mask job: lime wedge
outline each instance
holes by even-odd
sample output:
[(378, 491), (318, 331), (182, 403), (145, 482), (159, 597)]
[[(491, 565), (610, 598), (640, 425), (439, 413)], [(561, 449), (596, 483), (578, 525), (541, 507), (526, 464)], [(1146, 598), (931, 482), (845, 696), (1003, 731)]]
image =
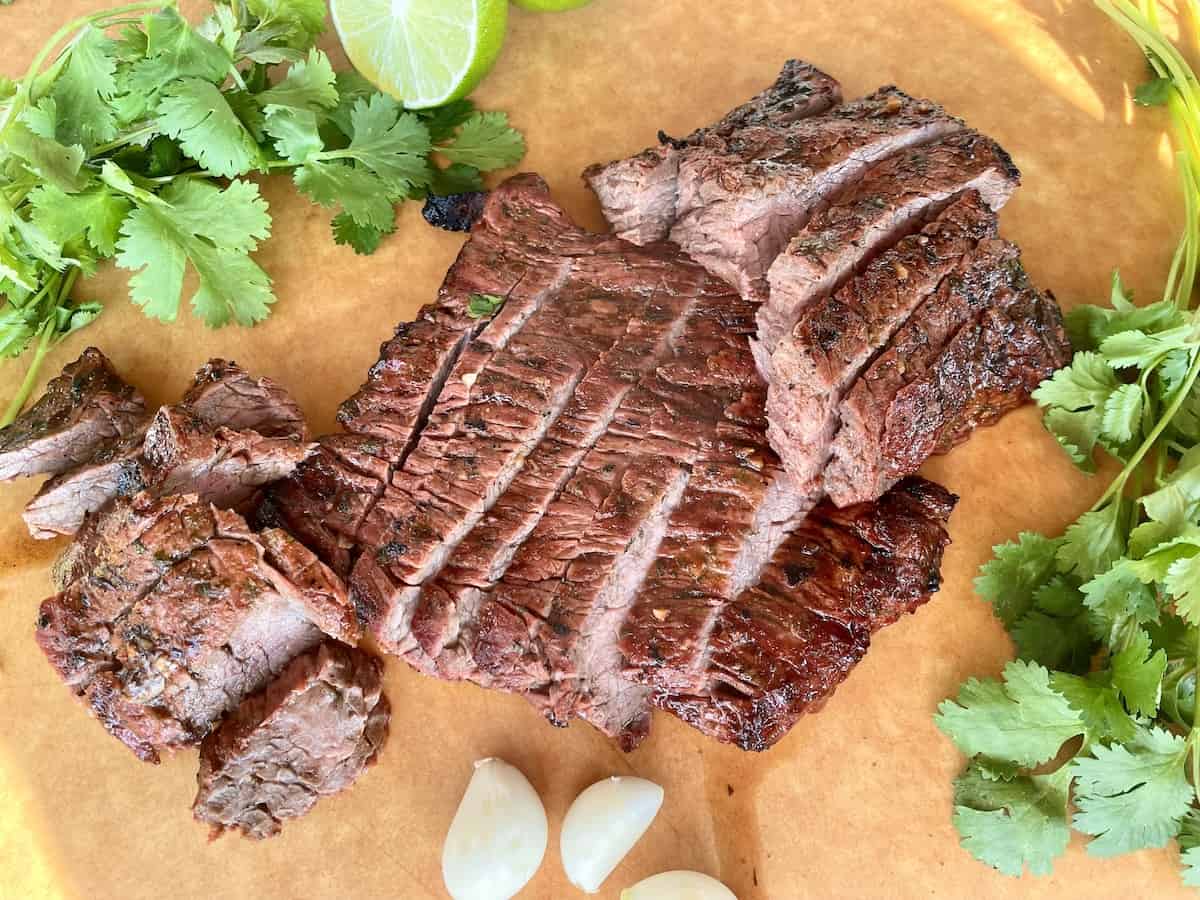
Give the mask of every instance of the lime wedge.
[(488, 72), (502, 48), (507, 18), (507, 0), (332, 0), (330, 5), (333, 21), (348, 57), (361, 74), (381, 90), (402, 101), (409, 108), (434, 107), (468, 95)]
[(542, 12), (554, 12), (575, 9), (587, 5), (592, 0), (513, 0), (514, 4), (526, 10)]

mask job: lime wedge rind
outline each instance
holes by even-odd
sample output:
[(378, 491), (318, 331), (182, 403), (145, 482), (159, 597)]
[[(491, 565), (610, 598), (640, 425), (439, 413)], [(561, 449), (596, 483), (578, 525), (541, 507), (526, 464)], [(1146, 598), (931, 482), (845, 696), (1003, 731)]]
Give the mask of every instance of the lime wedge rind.
[(502, 47), (507, 19), (506, 0), (332, 0), (330, 5), (333, 22), (349, 59), (363, 76), (410, 108), (434, 107), (464, 97), (474, 89), (491, 68)]

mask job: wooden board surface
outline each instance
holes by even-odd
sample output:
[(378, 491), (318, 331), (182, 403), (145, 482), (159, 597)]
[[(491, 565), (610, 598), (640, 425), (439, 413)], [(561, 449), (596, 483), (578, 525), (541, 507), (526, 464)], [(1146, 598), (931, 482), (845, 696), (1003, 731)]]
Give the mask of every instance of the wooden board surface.
[[(32, 641), (35, 609), (50, 587), (47, 569), (60, 544), (30, 541), (17, 514), (37, 484), (0, 485), (0, 898), (441, 898), (441, 841), (476, 758), (497, 754), (522, 767), (542, 794), (551, 820), (551, 844), (543, 867), (522, 898), (572, 898), (558, 859), (557, 824), (577, 791), (608, 774), (634, 772), (664, 784), (667, 800), (656, 823), (607, 884), (602, 898), (658, 870), (693, 867), (722, 878), (741, 898), (946, 897), (1182, 897), (1175, 850), (1145, 851), (1115, 861), (1090, 858), (1077, 838), (1050, 878), (1009, 880), (973, 861), (959, 846), (950, 823), (950, 783), (963, 761), (932, 724), (933, 708), (967, 676), (996, 674), (1012, 651), (1001, 628), (971, 591), (971, 579), (993, 544), (1026, 529), (1056, 531), (1090, 504), (1103, 484), (1076, 474), (1027, 408), (928, 466), (927, 474), (960, 493), (942, 591), (919, 613), (888, 629), (821, 714), (804, 720), (771, 752), (752, 756), (708, 740), (666, 715), (657, 715), (650, 740), (626, 757), (583, 723), (555, 731), (520, 698), (425, 679), (392, 659), (386, 681), (396, 715), (383, 759), (353, 788), (263, 845), (227, 838), (212, 845), (190, 815), (197, 755), (183, 752), (156, 768), (142, 764), (103, 731), (57, 680)], [(1007, 146), (1024, 172), (1024, 186), (1001, 215), (1004, 235), (1022, 244), (1030, 274), (1068, 305), (1105, 296), (1112, 266), (1144, 297), (1160, 290), (1183, 213), (1160, 114), (1134, 112), (1128, 97), (1145, 70), (1133, 45), (1085, 0), (600, 0), (575, 13), (539, 16), (513, 10), (504, 55), (475, 98), (486, 108), (506, 109), (530, 141), (523, 169), (541, 172), (570, 213), (589, 227), (602, 227), (597, 206), (577, 177), (586, 164), (639, 150), (661, 129), (679, 134), (705, 123), (769, 83), (788, 56), (807, 58), (841, 79), (848, 97), (890, 82), (939, 101)], [(171, 326), (150, 322), (126, 301), (123, 276), (108, 270), (81, 291), (108, 304), (101, 322), (55, 351), (46, 376), (94, 342), (157, 404), (176, 397), (208, 356), (229, 356), (293, 389), (318, 431), (332, 429), (334, 406), (357, 386), (391, 328), (433, 296), (462, 239), (424, 225), (415, 204), (402, 210), (398, 234), (367, 260), (331, 243), (327, 214), (295, 196), (286, 178), (264, 184), (275, 221), (274, 236), (258, 257), (274, 278), (280, 301), (268, 323), (252, 331), (207, 331), (186, 317)], [(18, 0), (0, 10), (0, 73), (16, 77), (61, 22), (98, 6), (98, 0)], [(21, 369), (0, 367), (0, 403), (13, 394)]]

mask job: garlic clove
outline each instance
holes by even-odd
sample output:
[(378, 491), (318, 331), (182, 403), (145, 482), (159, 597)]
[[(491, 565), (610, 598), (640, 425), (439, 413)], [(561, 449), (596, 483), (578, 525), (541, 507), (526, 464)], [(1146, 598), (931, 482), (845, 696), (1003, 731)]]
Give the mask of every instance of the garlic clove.
[(449, 829), (444, 846), (442, 864), (445, 885), (453, 900), (509, 900), (530, 881), (540, 866), (547, 846), (548, 826), (544, 807), (534, 788), (518, 769), (500, 759), (490, 758), (479, 761)]
[(736, 896), (722, 883), (704, 874), (688, 871), (671, 871), (650, 877), (621, 893), (621, 900), (737, 900)]
[(587, 893), (596, 893), (601, 885), (647, 830), (661, 807), (664, 791), (659, 785), (639, 777), (612, 777), (596, 783), (584, 790), (571, 805), (563, 822), (561, 837), (561, 850), (563, 866), (571, 883)]

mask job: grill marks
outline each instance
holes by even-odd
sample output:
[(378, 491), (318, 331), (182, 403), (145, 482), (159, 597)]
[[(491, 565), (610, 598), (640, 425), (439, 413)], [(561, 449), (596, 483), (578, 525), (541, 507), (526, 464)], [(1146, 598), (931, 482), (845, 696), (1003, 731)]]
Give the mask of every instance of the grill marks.
[[(864, 504), (840, 510), (823, 503), (780, 547), (759, 582), (723, 609), (709, 641), (699, 677), (684, 690), (656, 690), (653, 701), (713, 737), (752, 750), (765, 750), (787, 732), (804, 712), (818, 710), (868, 649), (871, 634), (929, 599), (929, 572), (937, 572), (948, 537), (944, 526), (957, 498), (938, 486), (920, 479), (909, 479), (875, 504)], [(656, 683), (658, 659), (673, 650), (673, 632), (667, 628), (658, 642), (623, 641), (622, 648), (643, 679)]]
[(598, 359), (577, 386), (571, 399), (506, 491), (449, 558), (439, 575), (424, 587), (424, 595), (411, 628), (422, 654), (412, 654), (416, 665), (423, 659), (433, 660), (441, 677), (465, 677), (472, 667), (465, 646), (457, 640), (477, 610), (480, 590), (493, 586), (507, 570), (517, 549), (535, 528), (548, 507), (575, 472), (584, 456), (608, 429), (622, 401), (644, 373), (655, 367), (677, 338), (693, 301), (672, 293), (655, 293), (634, 311), (624, 333)]
[(818, 482), (830, 455), (830, 445), (838, 425), (837, 410), (842, 398), (874, 356), (881, 352), (913, 311), (957, 265), (964, 254), (971, 252), (980, 240), (996, 236), (995, 216), (974, 192), (951, 204), (935, 221), (872, 260), (863, 274), (829, 297), (815, 302), (804, 311), (788, 339), (777, 347), (771, 361), (774, 381), (766, 404), (772, 445), (781, 451), (790, 475), (801, 485)]
[[(756, 583), (816, 497), (795, 487), (766, 441), (765, 389), (749, 348), (757, 306), (662, 243), (639, 249), (607, 236), (585, 234), (565, 220), (539, 179), (521, 175), (491, 193), (482, 218), (443, 287), (441, 304), (427, 309), (418, 325), (433, 337), (457, 329), (461, 342), (451, 354), (440, 337), (434, 353), (392, 359), (418, 329), (398, 333), (360, 394), (343, 408), (352, 434), (321, 439), (316, 454), (273, 493), (263, 515), (297, 529), (338, 572), (350, 568), (355, 610), (380, 644), (428, 674), (522, 693), (558, 725), (581, 716), (631, 749), (647, 734), (651, 705), (699, 698), (713, 682), (708, 647), (722, 632), (724, 611)], [(632, 662), (625, 654), (664, 624), (676, 630), (678, 659), (668, 665), (656, 646), (652, 663)], [(499, 314), (483, 327), (462, 315), (467, 291), (507, 295)]]
[(728, 114), (712, 127), (698, 130), (682, 140), (674, 140), (659, 132), (660, 145), (630, 158), (588, 168), (583, 175), (602, 204), (605, 216), (619, 237), (639, 245), (667, 238), (676, 216), (680, 162), (686, 147), (703, 145), (707, 136), (726, 137), (747, 126), (792, 122), (823, 113), (841, 101), (840, 85), (832, 78), (809, 64), (798, 60), (789, 60), (772, 86)]
[(808, 304), (830, 293), (881, 250), (922, 227), (954, 198), (974, 189), (992, 211), (1002, 207), (1018, 184), (1019, 174), (1007, 154), (995, 142), (968, 130), (931, 143), (902, 151), (871, 168), (864, 177), (807, 222), (772, 263), (769, 273), (770, 302), (762, 304), (758, 313), (760, 368), (769, 375), (769, 355), (790, 331)]
[(804, 119), (790, 126), (766, 125), (745, 127), (723, 141), (713, 140), (688, 152), (679, 163), (677, 214), (669, 236), (693, 258), (737, 288), (745, 296), (765, 297), (763, 281), (772, 262), (824, 199), (860, 179), (872, 165), (904, 149), (938, 139), (962, 130), (963, 124), (929, 101), (915, 99), (893, 87), (885, 87), (869, 96), (833, 109), (824, 116)]

